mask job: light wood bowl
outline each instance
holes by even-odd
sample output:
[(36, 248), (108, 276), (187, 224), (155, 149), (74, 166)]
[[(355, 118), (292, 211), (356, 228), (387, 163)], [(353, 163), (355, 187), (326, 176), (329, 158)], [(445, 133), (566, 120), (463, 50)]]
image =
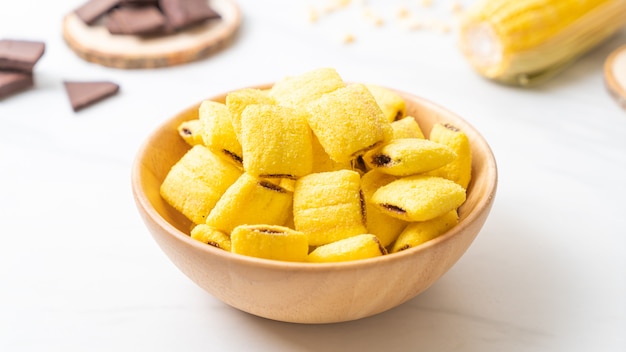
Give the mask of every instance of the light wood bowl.
[[(473, 178), (468, 188), (467, 199), (460, 209), (460, 222), (448, 232), (418, 247), (376, 258), (342, 263), (294, 263), (260, 259), (230, 253), (196, 241), (188, 236), (191, 223), (160, 198), (159, 187), (170, 168), (190, 147), (178, 136), (177, 127), (181, 122), (196, 118), (199, 103), (181, 112), (156, 129), (139, 150), (132, 171), (132, 187), (138, 210), (153, 237), (172, 262), (187, 276), (210, 294), (232, 307), (259, 316), (279, 321), (311, 324), (350, 321), (378, 314), (402, 304), (427, 289), (454, 265), (466, 251), (481, 229), (492, 207), (497, 187), (497, 171), (495, 159), (487, 142), (471, 125), (456, 115), (428, 101), (408, 93), (398, 92), (406, 100), (407, 114), (416, 117), (426, 136), (434, 123), (439, 121), (450, 122), (463, 129), (471, 141), (473, 156)], [(210, 99), (223, 103), (226, 93)]]

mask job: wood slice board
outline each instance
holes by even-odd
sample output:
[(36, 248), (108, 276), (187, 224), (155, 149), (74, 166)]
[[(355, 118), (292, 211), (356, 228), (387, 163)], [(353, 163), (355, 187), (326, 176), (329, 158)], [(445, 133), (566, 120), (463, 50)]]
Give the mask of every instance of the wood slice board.
[(611, 94), (622, 108), (626, 109), (626, 44), (610, 54), (605, 63), (604, 70), (606, 86)]
[(73, 13), (66, 15), (63, 21), (63, 37), (70, 48), (79, 56), (87, 61), (110, 67), (128, 69), (138, 69), (174, 66), (202, 59), (229, 45), (240, 27), (242, 16), (238, 6), (233, 0), (211, 0), (210, 4), (213, 9), (221, 15), (221, 19), (208, 22), (171, 35), (154, 37), (144, 37), (129, 35), (113, 35), (101, 24), (87, 25)]

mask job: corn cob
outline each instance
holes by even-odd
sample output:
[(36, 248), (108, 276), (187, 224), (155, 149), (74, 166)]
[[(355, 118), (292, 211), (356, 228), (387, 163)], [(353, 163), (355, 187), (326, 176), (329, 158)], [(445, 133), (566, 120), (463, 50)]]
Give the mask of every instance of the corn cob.
[(538, 83), (558, 72), (569, 63), (613, 34), (626, 23), (626, 0), (524, 0), (520, 1), (500, 0), (483, 0), (470, 9), (463, 18), (460, 29), (460, 43), (461, 49), (471, 64), (479, 73), (488, 78), (503, 83), (523, 86)]

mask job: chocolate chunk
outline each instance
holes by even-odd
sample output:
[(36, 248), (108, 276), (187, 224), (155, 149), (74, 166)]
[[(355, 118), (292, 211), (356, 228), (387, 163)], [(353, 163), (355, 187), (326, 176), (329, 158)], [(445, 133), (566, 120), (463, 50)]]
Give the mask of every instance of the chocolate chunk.
[(44, 53), (45, 45), (43, 42), (33, 41), (2, 39), (4, 40), (0, 40), (0, 70), (13, 70), (22, 71), (28, 73), (32, 72), (34, 66)]
[(162, 31), (166, 23), (165, 16), (154, 6), (143, 6), (139, 7), (123, 7), (113, 10), (105, 19), (105, 25), (111, 34), (141, 35), (154, 33)]
[(119, 91), (119, 85), (111, 82), (102, 81), (96, 82), (85, 82), (65, 81), (64, 85), (72, 107), (74, 111), (78, 111), (115, 94)]
[(159, 0), (160, 6), (170, 25), (175, 29), (181, 29), (207, 20), (220, 18), (220, 15), (209, 6), (207, 0)]
[(119, 0), (120, 5), (158, 5), (158, 0)]
[(78, 8), (74, 11), (77, 16), (85, 23), (89, 25), (94, 23), (101, 17), (114, 7), (118, 5), (120, 0), (90, 0)]
[(0, 71), (0, 100), (12, 94), (17, 93), (33, 86), (34, 84), (33, 75), (30, 73), (15, 72), (5, 71)]

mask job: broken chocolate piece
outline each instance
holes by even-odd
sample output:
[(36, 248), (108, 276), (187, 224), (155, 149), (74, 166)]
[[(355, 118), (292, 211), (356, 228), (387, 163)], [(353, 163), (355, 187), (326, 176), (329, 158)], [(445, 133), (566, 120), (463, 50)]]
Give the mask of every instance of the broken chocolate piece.
[(15, 72), (5, 71), (0, 71), (0, 99), (27, 89), (34, 85), (33, 75), (30, 73)]
[(110, 10), (119, 4), (119, 0), (90, 0), (78, 8), (74, 11), (77, 16), (85, 23), (88, 25), (95, 23), (98, 19), (104, 15)]
[(30, 73), (37, 62), (43, 54), (45, 49), (45, 45), (44, 42), (20, 40), (12, 40), (4, 39), (0, 41), (0, 70), (15, 70)]
[(160, 6), (170, 25), (175, 29), (181, 29), (207, 20), (220, 18), (220, 15), (209, 6), (207, 0), (159, 0)]
[(65, 81), (64, 85), (72, 107), (74, 111), (78, 111), (115, 94), (119, 91), (119, 85), (111, 82), (102, 81), (94, 82), (85, 82)]
[(158, 0), (119, 0), (120, 5), (158, 5)]
[(105, 19), (105, 25), (111, 34), (144, 35), (163, 31), (166, 21), (165, 16), (154, 6), (142, 6), (140, 7), (123, 7), (113, 10)]

